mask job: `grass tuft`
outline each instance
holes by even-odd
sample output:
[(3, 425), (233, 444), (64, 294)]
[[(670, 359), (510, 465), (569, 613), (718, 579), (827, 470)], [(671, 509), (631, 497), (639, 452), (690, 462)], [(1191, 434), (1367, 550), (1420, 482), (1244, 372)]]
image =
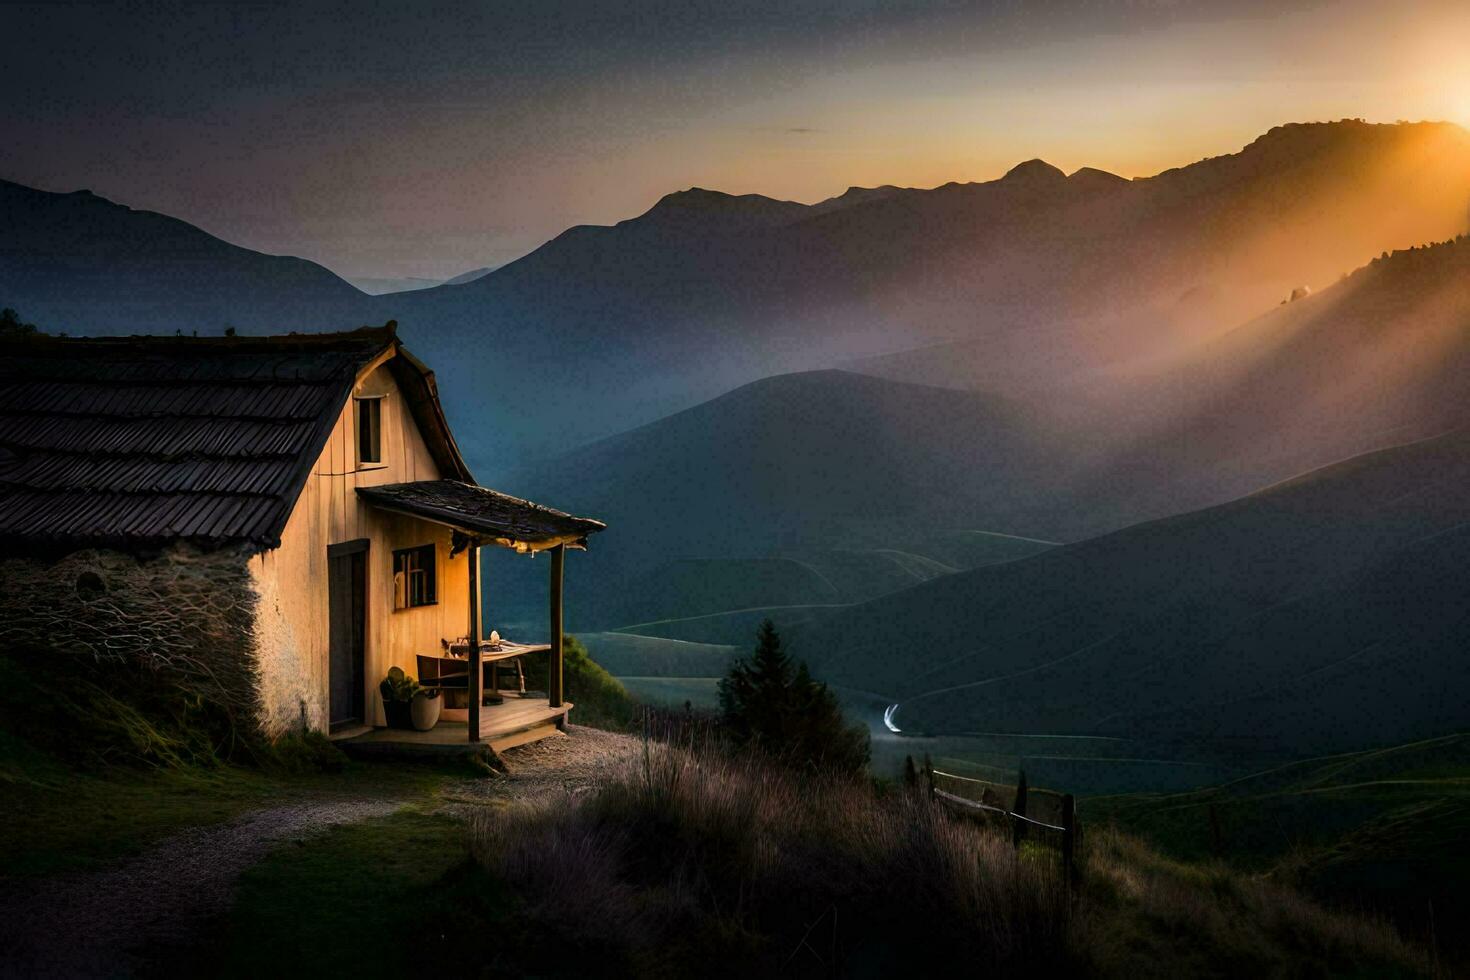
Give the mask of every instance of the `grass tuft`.
[[(596, 964), (599, 975), (657, 976), (813, 973), (885, 975), (938, 964), (971, 972), (1116, 976), (1433, 976), (1434, 959), (1382, 921), (1329, 910), (1281, 883), (1236, 872), (1221, 863), (1193, 864), (1170, 858), (1115, 830), (1100, 829), (1084, 836), (1080, 884), (1068, 891), (1053, 849), (1030, 841), (1018, 851), (995, 826), (952, 816), (916, 794), (825, 774), (796, 772), (755, 755), (649, 740), (640, 759), (626, 764), (593, 794), (486, 809), (472, 818), (471, 847), (478, 866), (517, 897), (522, 932), (565, 952), (566, 964)], [(537, 969), (502, 947), (498, 966), (512, 973)]]

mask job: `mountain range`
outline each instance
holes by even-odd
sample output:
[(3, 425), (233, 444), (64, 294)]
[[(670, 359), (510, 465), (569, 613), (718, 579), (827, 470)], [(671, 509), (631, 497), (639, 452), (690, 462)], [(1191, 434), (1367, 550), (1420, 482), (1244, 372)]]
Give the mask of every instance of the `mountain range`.
[[(1045, 541), (1077, 541), (1138, 522), (1216, 504), (1358, 453), (1430, 437), (1470, 422), (1470, 240), (1460, 239), (1381, 257), (1318, 294), (1284, 305), (1120, 386), (1112, 398), (1079, 400), (1089, 410), (832, 370), (779, 376), (752, 383), (695, 408), (506, 475), (507, 486), (607, 517), (606, 548), (586, 561), (593, 597), (582, 612), (599, 628), (708, 614), (740, 606), (715, 602), (720, 590), (690, 582), (680, 593), (666, 581), (676, 563), (698, 557), (701, 576), (731, 582), (730, 594), (750, 592), (750, 558), (797, 557), (810, 566), (833, 548), (864, 554), (874, 588), (892, 551), (952, 569), (981, 565), (987, 556), (956, 554), (951, 545), (959, 535), (994, 532)], [(863, 588), (829, 589), (828, 603), (868, 598)], [(781, 606), (774, 584), (769, 600), (744, 605)], [(745, 563), (718, 572), (720, 557)], [(740, 637), (703, 634), (699, 638), (730, 642)]]
[[(462, 283), (369, 297), (318, 264), (239, 249), (179, 220), (126, 208), (84, 192), (57, 195), (0, 182), (0, 302), (48, 329), (87, 333), (321, 330), (397, 319), (410, 346), (433, 366), (459, 439), (483, 482), (609, 521), (568, 581), (571, 625), (718, 644), (742, 643), (759, 617), (774, 616), (824, 678), (898, 702), (894, 717), (908, 730), (1093, 736), (1234, 752), (1323, 751), (1409, 738), (1466, 723), (1455, 659), (1466, 625), (1457, 608), (1465, 546), (1461, 492), (1470, 457), (1470, 245), (1470, 133), (1450, 125), (1342, 123), (1279, 126), (1239, 151), (1138, 180), (1026, 161), (997, 180), (927, 189), (857, 188), (815, 205), (695, 189), (667, 195), (645, 213), (610, 227), (574, 227), (524, 258)], [(545, 576), (524, 560), (488, 570), (487, 603), (500, 623), (540, 623)]]
[(319, 266), (239, 250), (184, 224), (82, 195), (54, 195), (8, 185), (1, 201), (11, 243), (0, 255), (0, 294), (33, 321), (78, 333), (320, 329), (396, 319), (414, 348), (439, 367), (451, 414), (473, 463), (489, 479), (528, 456), (545, 457), (657, 418), (763, 376), (863, 360), (865, 370), (912, 381), (981, 388), (1012, 397), (1044, 398), (1225, 329), (1269, 307), (1301, 283), (1318, 287), (1384, 251), (1447, 238), (1463, 230), (1470, 197), (1470, 133), (1448, 124), (1374, 125), (1346, 122), (1279, 126), (1236, 153), (1131, 181), (1086, 168), (1068, 176), (1039, 160), (1021, 164), (998, 180), (929, 189), (859, 188), (814, 206), (696, 189), (667, 195), (646, 213), (610, 227), (574, 227), (526, 256), (470, 283), (367, 298)]

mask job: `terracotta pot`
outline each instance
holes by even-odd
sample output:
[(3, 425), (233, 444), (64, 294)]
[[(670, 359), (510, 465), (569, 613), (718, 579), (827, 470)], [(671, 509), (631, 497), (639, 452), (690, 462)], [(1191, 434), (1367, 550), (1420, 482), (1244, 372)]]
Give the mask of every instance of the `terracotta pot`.
[(433, 728), (439, 720), (443, 703), (443, 699), (438, 692), (427, 692), (421, 691), (416, 693), (411, 703), (411, 718), (413, 728), (419, 731), (427, 731)]

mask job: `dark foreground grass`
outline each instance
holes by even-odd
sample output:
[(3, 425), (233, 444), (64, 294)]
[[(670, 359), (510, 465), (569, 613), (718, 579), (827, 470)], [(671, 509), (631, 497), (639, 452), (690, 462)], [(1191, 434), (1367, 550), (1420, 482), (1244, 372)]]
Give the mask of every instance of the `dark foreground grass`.
[(357, 763), (338, 758), (325, 768), (297, 765), (262, 768), (223, 764), (163, 766), (81, 766), (58, 759), (0, 730), (0, 822), (11, 845), (0, 849), (0, 876), (25, 876), (97, 869), (118, 862), (183, 829), (226, 822), (250, 810), (289, 803), (370, 796), (430, 797), (449, 779), (464, 773), (443, 768)]
[[(278, 849), (241, 878), (236, 905), (217, 945), (217, 962), (203, 964), (212, 975), (254, 978), (305, 973), (324, 978), (409, 977), (458, 973), (460, 965), (444, 958), (447, 943), (462, 938), (449, 935), (470, 887), (462, 882), (470, 851), (464, 822), (416, 810), (403, 810), (388, 816), (334, 828), (317, 838)], [(491, 938), (480, 931), (475, 939)]]
[[(1433, 958), (1380, 922), (1328, 911), (1286, 887), (1231, 871), (1173, 862), (1118, 832), (1098, 833), (1085, 850), (1081, 883), (1070, 897), (1044, 848), (1015, 849), (992, 828), (948, 816), (921, 798), (868, 785), (773, 769), (758, 759), (689, 753), (653, 743), (644, 761), (585, 798), (526, 803), (480, 813), (473, 824), (474, 851), (478, 865), (516, 897), (514, 933), (535, 936), (567, 964), (597, 963), (599, 976), (904, 975), (937, 965), (967, 973), (1114, 976), (1433, 976)], [(510, 975), (575, 975), (502, 946), (496, 968)]]
[(450, 973), (500, 977), (865, 976), (952, 975), (1151, 977), (1434, 976), (1434, 958), (1381, 922), (1327, 910), (1285, 885), (1223, 866), (1176, 861), (1113, 829), (1087, 834), (1080, 882), (1069, 895), (1050, 849), (1030, 842), (1018, 853), (991, 827), (956, 818), (905, 792), (776, 769), (755, 758), (691, 752), (652, 743), (643, 762), (615, 772), (597, 792), (527, 801), (487, 800), (465, 820), (415, 807), (282, 846), (242, 878), (235, 910), (190, 972), (222, 976), (425, 977)]

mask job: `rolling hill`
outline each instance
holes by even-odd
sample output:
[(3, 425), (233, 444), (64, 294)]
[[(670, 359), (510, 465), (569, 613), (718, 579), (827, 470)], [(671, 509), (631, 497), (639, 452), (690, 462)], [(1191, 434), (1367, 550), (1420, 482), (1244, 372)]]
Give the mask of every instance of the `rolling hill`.
[(1146, 378), (1120, 379), (1114, 398), (1096, 412), (1108, 428), (1094, 428), (1092, 474), (1079, 482), (1075, 499), (1092, 503), (1091, 517), (1103, 527), (1199, 508), (1362, 452), (1435, 436), (1470, 420), (1470, 238), (1386, 253), (1309, 298), (1282, 305), (1197, 348)]
[(130, 209), (87, 192), (51, 193), (0, 180), (0, 305), (16, 308), (48, 330), (97, 335), (194, 331), (217, 335), (227, 325), (249, 332), (315, 331), (357, 326), (372, 318), (368, 297), (323, 267), (299, 258), (267, 255), (223, 241), (183, 221), (157, 213)]
[[(996, 398), (975, 393), (912, 385), (837, 370), (778, 376), (745, 386), (705, 404), (506, 477), (505, 489), (542, 496), (574, 511), (597, 514), (610, 524), (593, 549), (576, 562), (579, 622), (609, 627), (774, 604), (850, 602), (988, 560), (1000, 560), (1047, 547), (1047, 542), (970, 533), (1000, 522), (1009, 527), (1049, 478), (1031, 448), (1045, 421)], [(527, 602), (534, 609), (542, 588), (537, 575)], [(743, 632), (723, 642), (746, 642)]]
[[(1383, 256), (1312, 297), (1278, 307), (1142, 377), (1121, 382), (1117, 394), (1084, 413), (973, 392), (907, 384), (847, 372), (813, 372), (773, 378), (514, 476), (513, 486), (529, 495), (564, 500), (611, 520), (607, 550), (589, 561), (587, 613), (599, 627), (653, 624), (660, 635), (727, 643), (745, 641), (755, 611), (855, 603), (956, 570), (1024, 556), (1050, 541), (1083, 539), (1137, 522), (1206, 507), (1359, 453), (1435, 435), (1470, 423), (1470, 240), (1460, 239)], [(1014, 546), (990, 556), (965, 554), (953, 545), (980, 530), (1020, 533), (1021, 540), (986, 534), (977, 540)]]
[[(1424, 929), (1427, 906), (1437, 921), (1462, 921), (1470, 909), (1461, 887), (1470, 865), (1461, 843), (1470, 831), (1470, 735), (1452, 734), (1404, 745), (1303, 760), (1191, 792), (1138, 794), (1088, 799), (1081, 805), (1088, 822), (1115, 823), (1146, 837), (1175, 857), (1191, 860), (1225, 859), (1237, 866), (1295, 884), (1327, 901), (1392, 914), (1413, 931)], [(1445, 931), (1433, 939), (1463, 954), (1467, 939)]]
[[(1121, 737), (1195, 753), (1212, 750), (1240, 758), (1336, 751), (1407, 741), (1469, 726), (1470, 681), (1462, 666), (1470, 618), (1461, 601), (1470, 554), (1470, 432), (1460, 430), (1438, 438), (1357, 457), (1221, 506), (1137, 526), (1014, 562), (953, 575), (830, 615), (800, 631), (792, 646), (823, 676), (858, 688), (889, 676), (898, 724), (907, 731), (1024, 733)], [(892, 669), (896, 643), (908, 652), (910, 669), (901, 676)]]

